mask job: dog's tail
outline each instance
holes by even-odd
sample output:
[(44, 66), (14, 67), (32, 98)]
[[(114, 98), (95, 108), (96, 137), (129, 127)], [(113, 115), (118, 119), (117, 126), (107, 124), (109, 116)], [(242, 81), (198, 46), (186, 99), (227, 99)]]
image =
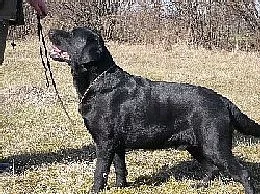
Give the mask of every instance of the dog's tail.
[(248, 117), (247, 115), (243, 114), (239, 108), (229, 100), (227, 98), (223, 97), (223, 101), (226, 105), (229, 110), (230, 114), (231, 124), (240, 132), (246, 135), (251, 135), (256, 137), (260, 137), (260, 125), (253, 120)]

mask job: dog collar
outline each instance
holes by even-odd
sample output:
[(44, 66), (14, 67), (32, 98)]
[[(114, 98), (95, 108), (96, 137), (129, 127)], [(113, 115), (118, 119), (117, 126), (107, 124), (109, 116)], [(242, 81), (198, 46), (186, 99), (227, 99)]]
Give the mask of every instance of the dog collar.
[(82, 98), (81, 98), (79, 103), (82, 104), (83, 101), (86, 95), (87, 95), (89, 91), (96, 82), (104, 75), (105, 76), (108, 71), (117, 66), (115, 65), (112, 66), (108, 68), (108, 69), (103, 72), (92, 81), (92, 82), (86, 90), (83, 95)]

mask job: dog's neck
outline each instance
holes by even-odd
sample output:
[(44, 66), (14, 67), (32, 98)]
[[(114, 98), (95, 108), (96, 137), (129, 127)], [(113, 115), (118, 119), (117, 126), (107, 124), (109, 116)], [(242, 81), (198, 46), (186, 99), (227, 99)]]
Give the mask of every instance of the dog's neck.
[(104, 50), (101, 58), (103, 59), (100, 61), (91, 62), (91, 63), (84, 65), (89, 68), (84, 72), (85, 71), (76, 74), (73, 72), (72, 71), (73, 79), (74, 87), (75, 87), (78, 94), (80, 100), (86, 91), (99, 76), (104, 72), (110, 69), (111, 67), (116, 66), (111, 55), (106, 47), (104, 47)]

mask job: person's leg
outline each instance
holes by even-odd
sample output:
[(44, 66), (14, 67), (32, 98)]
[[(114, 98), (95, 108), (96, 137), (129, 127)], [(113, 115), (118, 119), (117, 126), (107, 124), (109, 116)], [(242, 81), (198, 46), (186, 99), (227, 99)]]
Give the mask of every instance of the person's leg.
[(8, 33), (8, 28), (9, 26), (8, 21), (0, 21), (0, 64), (1, 66), (4, 60), (4, 56), (6, 45), (6, 41)]

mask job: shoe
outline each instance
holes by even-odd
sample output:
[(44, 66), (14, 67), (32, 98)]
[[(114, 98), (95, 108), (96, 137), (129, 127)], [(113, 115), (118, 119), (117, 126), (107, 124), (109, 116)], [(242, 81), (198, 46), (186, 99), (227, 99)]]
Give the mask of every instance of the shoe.
[(12, 164), (8, 163), (0, 163), (0, 173), (8, 172), (12, 170)]

